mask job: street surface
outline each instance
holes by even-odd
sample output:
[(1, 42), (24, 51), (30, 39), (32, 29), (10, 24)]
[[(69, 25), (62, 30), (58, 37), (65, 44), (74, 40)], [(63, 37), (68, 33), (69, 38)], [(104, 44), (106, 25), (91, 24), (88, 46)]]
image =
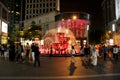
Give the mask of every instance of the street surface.
[(92, 66), (90, 62), (89, 63), (85, 57), (83, 57), (79, 56), (75, 57), (76, 62), (75, 63), (71, 63), (71, 57), (42, 57), (44, 56), (40, 57), (41, 63), (40, 62), (41, 66), (39, 67), (33, 67), (33, 63), (18, 63), (14, 62), (6, 61), (1, 58), (0, 59), (0, 80), (119, 80), (120, 78), (120, 57), (117, 63), (108, 58), (107, 59), (106, 61), (102, 61), (104, 60), (101, 58), (98, 59), (98, 65), (96, 66)]

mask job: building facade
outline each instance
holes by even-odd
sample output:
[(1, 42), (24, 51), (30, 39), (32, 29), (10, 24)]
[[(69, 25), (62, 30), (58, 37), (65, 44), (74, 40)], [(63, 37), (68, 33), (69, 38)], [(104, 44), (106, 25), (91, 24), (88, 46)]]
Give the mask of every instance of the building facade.
[(0, 3), (0, 43), (3, 44), (7, 44), (8, 42), (8, 10), (6, 6), (1, 2)]
[(59, 0), (26, 0), (25, 4), (26, 2), (25, 7), (25, 20), (35, 17), (40, 15), (54, 11), (59, 11)]
[(55, 11), (51, 11), (53, 12), (42, 14), (44, 15), (37, 16), (35, 17), (24, 21), (24, 27), (30, 27), (33, 20), (35, 23), (35, 24), (42, 27), (42, 31), (43, 35), (49, 30), (54, 28), (58, 26), (56, 26), (57, 24), (55, 21), (55, 17), (58, 13)]
[(105, 28), (107, 32), (111, 32), (109, 34), (113, 35), (109, 37), (112, 38), (113, 38), (113, 42), (114, 44), (118, 44), (118, 42), (120, 46), (120, 44), (118, 40), (120, 39), (117, 39), (117, 33), (119, 36), (120, 28), (120, 0), (104, 0), (102, 4), (103, 11), (104, 21)]

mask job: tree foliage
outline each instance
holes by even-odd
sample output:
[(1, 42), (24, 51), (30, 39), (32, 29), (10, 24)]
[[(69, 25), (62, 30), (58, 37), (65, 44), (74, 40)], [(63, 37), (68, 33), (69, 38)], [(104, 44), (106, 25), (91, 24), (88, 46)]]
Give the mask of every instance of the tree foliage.
[(42, 36), (42, 30), (41, 26), (35, 25), (37, 24), (33, 21), (32, 21), (30, 26), (25, 28), (24, 31), (24, 36), (23, 34), (24, 39), (35, 39), (33, 38), (38, 37), (40, 40)]

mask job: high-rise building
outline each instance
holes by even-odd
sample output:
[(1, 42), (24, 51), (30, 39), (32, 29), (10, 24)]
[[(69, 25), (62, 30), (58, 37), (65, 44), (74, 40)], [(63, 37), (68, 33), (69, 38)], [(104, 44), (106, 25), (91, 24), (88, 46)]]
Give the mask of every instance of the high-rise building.
[(9, 22), (8, 27), (9, 25), (8, 30), (8, 34), (9, 32), (8, 36), (9, 36), (11, 40), (13, 37), (16, 38), (14, 36), (18, 35), (16, 34), (17, 32), (16, 28), (18, 28), (18, 30), (21, 30), (23, 27), (23, 22), (22, 22), (24, 19), (24, 9), (25, 11), (24, 6), (26, 4), (22, 4), (24, 3), (24, 0), (2, 0), (1, 2), (7, 7), (9, 11), (9, 14), (8, 18)]
[(102, 4), (103, 12), (104, 20), (104, 24), (107, 29), (112, 29), (112, 24), (116, 24), (116, 28), (118, 25), (116, 23), (116, 21), (117, 23), (120, 18), (120, 13), (119, 15), (120, 11), (120, 0), (104, 0)]
[[(115, 44), (120, 45), (120, 40), (119, 42), (120, 37), (119, 39), (120, 33), (120, 0), (104, 0), (102, 4), (103, 9), (104, 21), (105, 29), (107, 34), (108, 32), (109, 36), (108, 40), (111, 39), (112, 39), (112, 44)], [(107, 42), (110, 43), (110, 41)]]
[(26, 2), (25, 9), (25, 20), (35, 17), (39, 15), (40, 15), (54, 11), (59, 11), (59, 6), (60, 2), (59, 1), (61, 0), (26, 0), (25, 4)]

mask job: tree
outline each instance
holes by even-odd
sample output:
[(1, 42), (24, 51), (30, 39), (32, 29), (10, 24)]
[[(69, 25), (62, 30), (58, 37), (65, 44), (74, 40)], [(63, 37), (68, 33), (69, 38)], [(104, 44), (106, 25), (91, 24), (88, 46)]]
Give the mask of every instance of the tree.
[(42, 36), (42, 30), (41, 26), (36, 25), (35, 21), (32, 21), (30, 26), (25, 28), (24, 31), (24, 37), (23, 35), (24, 39), (35, 39), (33, 38), (38, 37), (40, 40)]

